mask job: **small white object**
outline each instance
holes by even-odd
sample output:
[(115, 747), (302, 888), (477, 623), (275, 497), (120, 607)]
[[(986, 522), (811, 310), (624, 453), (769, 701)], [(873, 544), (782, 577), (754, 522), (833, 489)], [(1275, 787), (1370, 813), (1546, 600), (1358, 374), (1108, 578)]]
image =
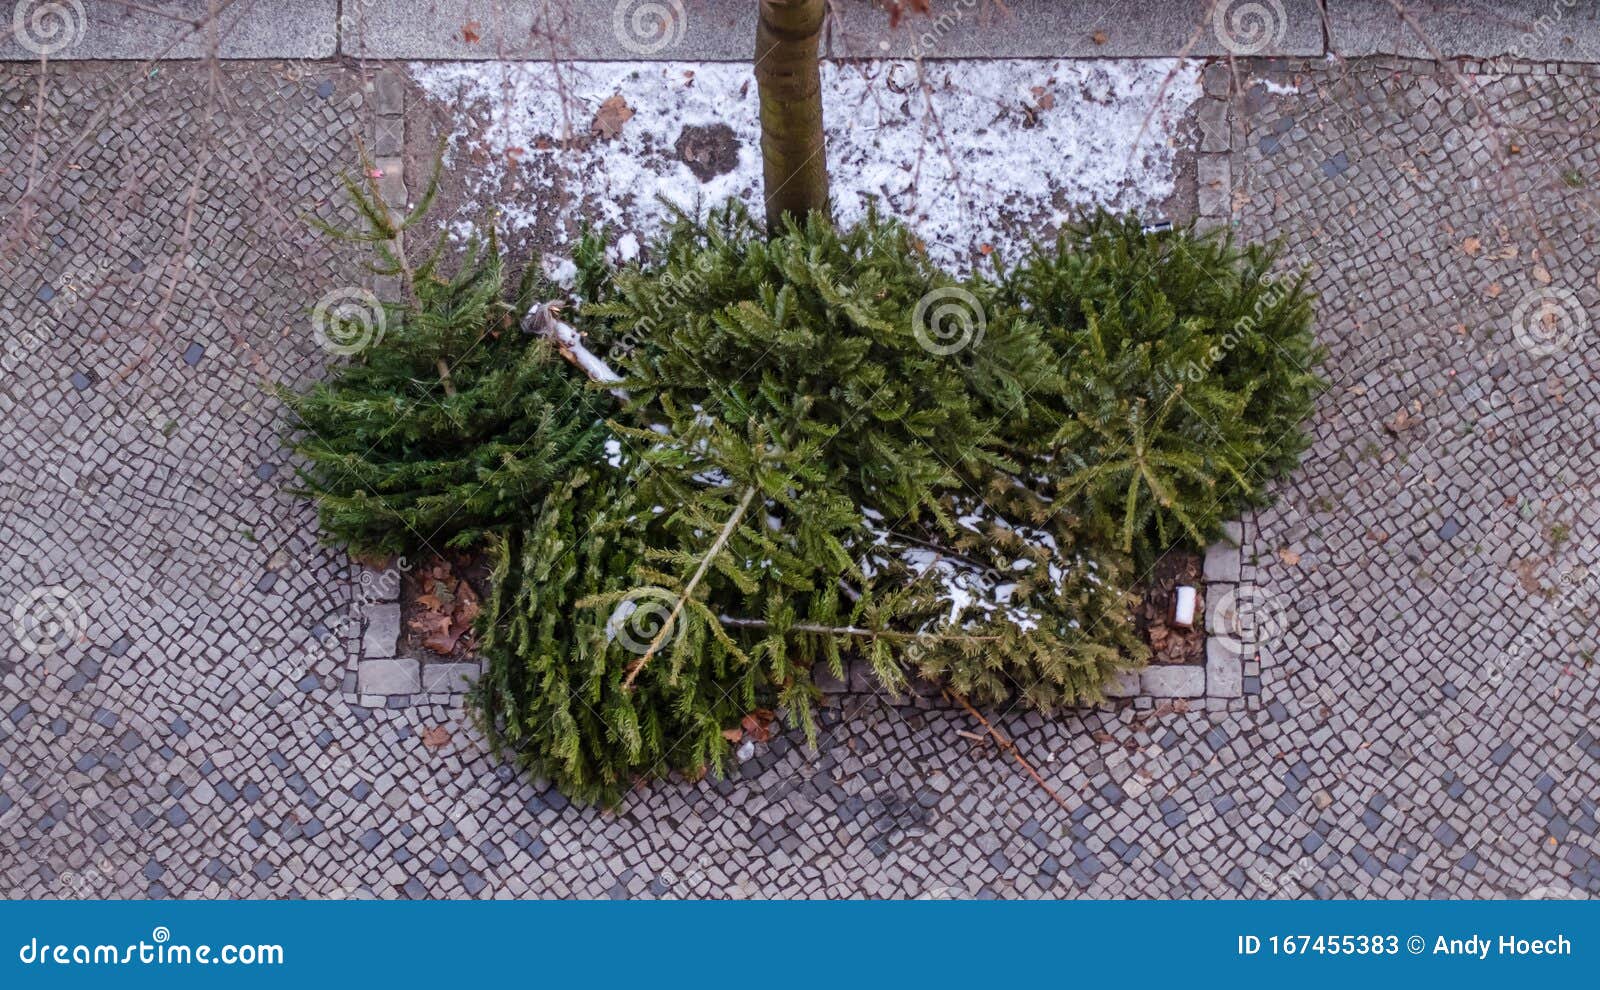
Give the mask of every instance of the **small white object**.
[(1192, 628), (1195, 619), (1197, 595), (1194, 587), (1185, 585), (1176, 587), (1172, 624), (1184, 628)]

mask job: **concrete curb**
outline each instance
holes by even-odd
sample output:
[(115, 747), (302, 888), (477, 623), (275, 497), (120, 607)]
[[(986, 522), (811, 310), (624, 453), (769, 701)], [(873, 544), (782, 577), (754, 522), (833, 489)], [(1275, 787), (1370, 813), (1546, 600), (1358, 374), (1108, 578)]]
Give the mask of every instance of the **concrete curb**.
[[(477, 60), (510, 59), (745, 61), (752, 56), (755, 10), (750, 0), (571, 0), (555, 5), (443, 4), (427, 0), (238, 0), (210, 24), (206, 0), (177, 0), (166, 13), (106, 0), (49, 5), (43, 0), (14, 0), (10, 22), (0, 22), (0, 61), (196, 59), (214, 50), (224, 59), (326, 59), (341, 55), (377, 60)], [(1120, 0), (1010, 0), (1003, 9), (984, 0), (933, 0), (931, 15), (908, 15), (892, 30), (886, 12), (866, 3), (847, 3), (828, 33), (828, 52), (836, 58), (1035, 58), (1382, 55), (1525, 59), (1537, 61), (1600, 62), (1600, 8), (1574, 0), (1460, 0), (1439, 11), (1425, 4), (1403, 19), (1386, 0), (1325, 0), (1326, 15), (1319, 0), (1183, 0), (1137, 5)]]

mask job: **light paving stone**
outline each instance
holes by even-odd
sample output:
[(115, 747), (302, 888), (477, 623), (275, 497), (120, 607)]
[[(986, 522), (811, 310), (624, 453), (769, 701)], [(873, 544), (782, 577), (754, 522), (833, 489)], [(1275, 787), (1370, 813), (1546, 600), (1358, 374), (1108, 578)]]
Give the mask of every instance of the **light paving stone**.
[(421, 679), (418, 661), (410, 658), (365, 659), (358, 664), (359, 689), (363, 695), (408, 695), (421, 691)]
[(1240, 575), (1242, 560), (1241, 551), (1243, 531), (1241, 525), (1236, 521), (1224, 523), (1224, 538), (1207, 548), (1203, 562), (1203, 577), (1208, 582), (1219, 582), (1238, 583), (1241, 579)]
[(400, 632), (401, 606), (396, 602), (370, 605), (365, 611), (365, 624), (361, 644), (362, 656), (369, 659), (395, 657)]
[(1216, 698), (1236, 698), (1241, 696), (1243, 691), (1243, 661), (1237, 650), (1227, 643), (1216, 639), (1212, 639), (1207, 642), (1204, 680), (1206, 696)]
[(1206, 694), (1206, 668), (1196, 665), (1153, 665), (1139, 672), (1141, 693), (1152, 696), (1167, 698), (1197, 698)]
[(466, 691), (478, 678), (480, 674), (479, 664), (473, 663), (445, 663), (431, 662), (423, 666), (421, 673), (421, 691), (425, 693), (460, 693)]

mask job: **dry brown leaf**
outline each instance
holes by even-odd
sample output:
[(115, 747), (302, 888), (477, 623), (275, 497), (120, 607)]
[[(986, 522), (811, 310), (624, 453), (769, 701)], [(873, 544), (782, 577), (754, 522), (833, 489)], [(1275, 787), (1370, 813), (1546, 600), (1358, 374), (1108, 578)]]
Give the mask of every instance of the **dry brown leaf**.
[(1533, 267), (1533, 276), (1540, 284), (1547, 285), (1551, 284), (1552, 280), (1551, 274), (1543, 265)]
[(1108, 39), (1106, 32), (1102, 31), (1095, 31), (1092, 36), (1092, 40), (1095, 45), (1104, 45)]
[(591, 132), (604, 141), (613, 139), (620, 135), (624, 125), (636, 112), (629, 107), (621, 94), (615, 94), (602, 102), (591, 125)]
[(481, 23), (475, 20), (467, 22), (463, 27), (461, 34), (464, 42), (471, 44), (475, 44), (481, 40)]
[(451, 621), (448, 615), (432, 611), (427, 611), (415, 615), (409, 619), (408, 624), (414, 631), (425, 636), (447, 631)]
[(1485, 291), (1489, 298), (1498, 298), (1504, 289), (1499, 282), (1494, 282), (1489, 285)]
[(775, 718), (775, 713), (766, 709), (758, 709), (753, 712), (744, 716), (741, 721), (742, 728), (754, 741), (764, 743), (772, 738), (771, 725)]
[(460, 633), (447, 631), (428, 636), (423, 642), (424, 647), (443, 656), (448, 656), (453, 652), (460, 637)]
[(449, 732), (442, 726), (436, 726), (421, 733), (421, 740), (424, 746), (431, 750), (437, 750), (448, 744), (451, 738)]
[(737, 743), (741, 741), (743, 737), (743, 730), (738, 728), (724, 729), (721, 734), (728, 741), (732, 743)]
[(1413, 415), (1408, 409), (1401, 409), (1390, 419), (1384, 423), (1384, 427), (1390, 432), (1397, 436), (1412, 428), (1420, 421), (1420, 417)]
[(1481, 249), (1482, 243), (1478, 237), (1467, 237), (1462, 243), (1461, 248), (1469, 257), (1475, 257)]
[(454, 625), (464, 628), (471, 625), (481, 612), (481, 605), (477, 595), (465, 581), (458, 581), (455, 592), (455, 607), (453, 612), (452, 621)]
[(1289, 566), (1297, 566), (1301, 559), (1301, 555), (1287, 548), (1280, 548), (1277, 552), (1278, 556), (1283, 563)]

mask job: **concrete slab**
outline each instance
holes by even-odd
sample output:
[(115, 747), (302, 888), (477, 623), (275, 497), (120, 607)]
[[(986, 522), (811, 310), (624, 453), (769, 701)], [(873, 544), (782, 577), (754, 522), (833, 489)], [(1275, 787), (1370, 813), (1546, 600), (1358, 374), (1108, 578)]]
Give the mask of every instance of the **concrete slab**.
[(34, 61), (47, 54), (51, 61), (105, 59), (111, 60), (188, 59), (205, 57), (211, 52), (213, 36), (219, 56), (232, 59), (276, 58), (317, 59), (332, 57), (337, 52), (338, 0), (238, 0), (219, 14), (214, 29), (207, 22), (211, 0), (168, 0), (157, 7), (104, 0), (52, 3), (42, 0), (17, 0), (0, 26), (0, 61)]
[(409, 695), (419, 692), (421, 683), (418, 660), (405, 658), (384, 658), (362, 661), (358, 666), (359, 692), (363, 695)]
[[(1134, 5), (1121, 0), (1011, 0), (1002, 8), (985, 0), (932, 0), (932, 16), (908, 15), (891, 31), (886, 12), (863, 2), (847, 2), (830, 34), (831, 54), (837, 57), (905, 57), (916, 53), (929, 58), (1025, 57), (1148, 57), (1180, 54), (1319, 55), (1324, 52), (1322, 20), (1315, 0), (1283, 0), (1250, 6), (1266, 13), (1261, 19), (1241, 10), (1238, 0), (1212, 7), (1212, 0), (1186, 0)], [(472, 0), (457, 4), (412, 1), (383, 3), (363, 12), (345, 33), (343, 52), (370, 58), (423, 59), (549, 58), (551, 54), (585, 60), (680, 60), (741, 61), (753, 56), (756, 5), (748, 0), (570, 0), (564, 12)]]
[(1590, 0), (1474, 0), (1444, 4), (1410, 4), (1406, 6), (1415, 27), (1403, 20), (1388, 0), (1329, 0), (1328, 12), (1332, 51), (1346, 57), (1390, 55), (1425, 58), (1435, 57), (1506, 58), (1537, 61), (1600, 62), (1600, 5)]

